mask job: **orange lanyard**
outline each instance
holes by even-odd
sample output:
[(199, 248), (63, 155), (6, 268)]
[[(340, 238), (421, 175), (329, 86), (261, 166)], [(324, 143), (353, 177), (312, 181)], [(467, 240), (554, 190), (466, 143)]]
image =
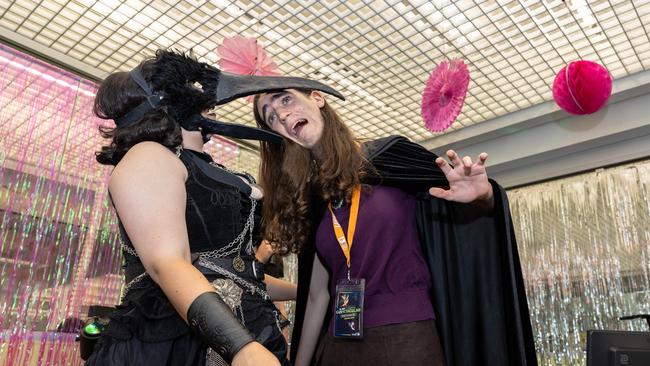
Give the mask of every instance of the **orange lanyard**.
[(333, 213), (331, 201), (329, 202), (328, 206), (332, 219), (334, 233), (346, 259), (348, 270), (348, 280), (350, 277), (351, 249), (355, 232), (359, 209), (360, 197), (360, 185), (356, 185), (353, 189), (351, 206), (349, 219), (347, 241), (341, 226), (334, 213)]

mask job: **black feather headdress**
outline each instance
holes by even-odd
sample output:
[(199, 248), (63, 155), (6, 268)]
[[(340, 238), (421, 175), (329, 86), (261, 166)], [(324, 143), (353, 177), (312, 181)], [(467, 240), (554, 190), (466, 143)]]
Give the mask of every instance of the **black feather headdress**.
[[(187, 130), (200, 130), (205, 134), (213, 133), (237, 138), (263, 140), (274, 142), (281, 142), (280, 136), (269, 131), (232, 123), (227, 123), (216, 121), (202, 117), (200, 112), (242, 97), (255, 94), (282, 90), (291, 88), (317, 90), (333, 95), (344, 100), (342, 95), (328, 86), (316, 81), (294, 77), (236, 75), (222, 72), (209, 64), (199, 61), (188, 52), (169, 50), (158, 50), (154, 58), (145, 62), (131, 72), (131, 76), (148, 94), (148, 99), (115, 123), (120, 127), (137, 122), (148, 110), (164, 106), (171, 117)], [(147, 81), (143, 74), (150, 75)]]

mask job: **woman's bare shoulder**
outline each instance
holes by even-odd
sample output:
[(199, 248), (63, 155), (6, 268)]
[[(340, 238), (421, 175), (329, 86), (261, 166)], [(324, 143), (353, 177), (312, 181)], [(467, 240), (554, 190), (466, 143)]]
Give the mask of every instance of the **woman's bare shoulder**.
[(133, 182), (133, 180), (144, 179), (154, 179), (157, 177), (167, 176), (172, 177), (177, 176), (185, 180), (187, 176), (187, 171), (184, 165), (171, 150), (161, 144), (150, 141), (145, 141), (135, 145), (130, 149), (116, 166), (111, 175), (109, 183), (109, 187), (118, 183), (124, 180)]

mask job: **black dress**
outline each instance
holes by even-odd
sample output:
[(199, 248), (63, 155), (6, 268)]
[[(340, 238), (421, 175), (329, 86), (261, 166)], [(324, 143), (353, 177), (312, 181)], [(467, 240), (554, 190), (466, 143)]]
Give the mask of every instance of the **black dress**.
[[(210, 170), (219, 170), (220, 168), (207, 165), (212, 162), (209, 155), (189, 150), (181, 150), (179, 157), (187, 168), (188, 176), (185, 186), (187, 191), (186, 218), (190, 248), (194, 265), (205, 275), (237, 317), (255, 336), (257, 340), (278, 357), (282, 364), (289, 365), (286, 355), (287, 345), (278, 325), (278, 311), (266, 294), (266, 288), (261, 279), (259, 263), (254, 261), (251, 244), (259, 243), (259, 230), (260, 206), (236, 187), (215, 179)], [(125, 273), (127, 289), (121, 303), (110, 316), (110, 320), (86, 365), (195, 365), (226, 364), (212, 351), (188, 327), (157, 284), (146, 274), (120, 221), (125, 261)], [(236, 256), (242, 258), (246, 269), (242, 272), (235, 270), (231, 264)]]

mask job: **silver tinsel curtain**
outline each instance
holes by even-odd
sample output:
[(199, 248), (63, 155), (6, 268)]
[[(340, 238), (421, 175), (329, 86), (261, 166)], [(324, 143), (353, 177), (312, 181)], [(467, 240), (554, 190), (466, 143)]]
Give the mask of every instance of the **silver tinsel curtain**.
[(650, 292), (649, 282), (650, 258), (650, 161), (643, 161), (517, 189), (509, 191), (510, 204), (517, 237), (540, 365), (585, 365), (585, 331), (589, 329), (648, 330), (644, 320), (618, 321), (619, 316), (650, 312)]

